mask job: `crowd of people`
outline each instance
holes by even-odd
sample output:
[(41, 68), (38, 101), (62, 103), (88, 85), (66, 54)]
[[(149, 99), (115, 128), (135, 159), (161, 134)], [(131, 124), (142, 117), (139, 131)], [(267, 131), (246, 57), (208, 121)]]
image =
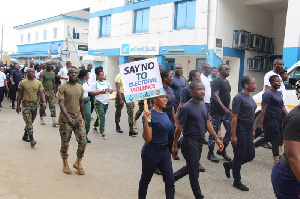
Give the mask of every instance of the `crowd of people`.
[[(240, 171), (242, 165), (254, 159), (255, 155), (255, 148), (270, 142), (275, 166), (272, 173), (272, 181), (277, 198), (284, 198), (286, 192), (276, 178), (281, 175), (284, 181), (293, 180), (293, 186), (285, 186), (289, 191), (288, 196), (300, 195), (299, 170), (299, 152), (294, 152), (293, 147), (298, 147), (300, 140), (299, 125), (294, 118), (299, 118), (299, 107), (295, 108), (288, 116), (284, 103), (286, 94), (283, 82), (287, 80), (287, 71), (283, 69), (284, 62), (280, 59), (275, 59), (273, 70), (267, 73), (264, 78), (264, 93), (262, 97), (262, 109), (257, 130), (254, 126), (254, 117), (257, 106), (250, 93), (255, 92), (256, 87), (255, 78), (245, 75), (240, 82), (242, 89), (233, 99), (231, 109), (231, 85), (227, 78), (230, 74), (230, 69), (228, 65), (222, 64), (216, 69), (207, 64), (203, 65), (203, 71), (190, 70), (187, 80), (183, 75), (183, 68), (181, 64), (175, 64), (174, 76), (169, 70), (161, 70), (163, 65), (159, 64), (162, 82), (165, 92), (160, 96), (138, 102), (139, 108), (134, 115), (134, 102), (125, 102), (124, 91), (121, 75), (115, 77), (116, 94), (115, 101), (115, 118), (116, 132), (123, 133), (120, 125), (121, 111), (125, 104), (127, 109), (129, 130), (129, 136), (138, 136), (136, 122), (144, 111), (142, 136), (145, 141), (142, 150), (142, 171), (138, 192), (139, 198), (146, 198), (148, 186), (154, 173), (162, 175), (165, 183), (166, 198), (174, 198), (175, 190), (174, 183), (189, 174), (190, 185), (195, 198), (204, 198), (200, 188), (199, 179), (199, 172), (205, 172), (205, 168), (200, 163), (203, 144), (208, 144), (207, 159), (215, 163), (219, 163), (219, 158), (215, 156), (214, 148), (217, 143), (218, 149), (215, 153), (226, 160), (223, 164), (226, 177), (230, 178), (232, 172), (234, 181), (232, 186), (243, 191), (249, 191), (248, 187), (242, 183)], [(113, 92), (112, 85), (107, 81), (102, 67), (97, 68), (92, 73), (92, 65), (88, 64), (86, 70), (83, 64), (78, 71), (69, 60), (63, 68), (50, 62), (43, 64), (26, 63), (22, 69), (16, 62), (9, 67), (0, 66), (0, 107), (5, 95), (11, 102), (11, 106), (14, 110), (17, 95), (16, 113), (22, 113), (25, 124), (24, 133), (22, 139), (34, 147), (37, 143), (33, 137), (33, 124), (39, 108), (41, 126), (45, 124), (44, 117), (47, 102), (49, 106), (53, 127), (58, 125), (61, 138), (61, 155), (63, 162), (63, 172), (67, 174), (73, 173), (68, 164), (68, 149), (72, 132), (74, 132), (78, 145), (76, 162), (72, 165), (77, 170), (79, 175), (86, 174), (81, 164), (87, 143), (92, 143), (88, 136), (93, 110), (95, 110), (97, 117), (92, 127), (93, 132), (100, 134), (101, 138), (106, 140), (105, 125), (105, 117), (109, 104), (109, 95)], [(175, 160), (179, 160), (178, 154), (179, 148), (187, 164), (177, 171), (173, 172), (171, 157)], [(231, 141), (234, 155), (233, 159), (225, 152)], [(218, 133), (223, 122), (225, 130), (225, 136), (220, 138)], [(57, 122), (55, 106), (58, 102), (60, 109), (60, 114)], [(286, 171), (290, 178), (284, 178), (283, 167)], [(288, 150), (283, 154), (283, 142)], [(263, 137), (253, 142), (264, 131)], [(208, 141), (204, 138), (207, 131), (209, 135)]]

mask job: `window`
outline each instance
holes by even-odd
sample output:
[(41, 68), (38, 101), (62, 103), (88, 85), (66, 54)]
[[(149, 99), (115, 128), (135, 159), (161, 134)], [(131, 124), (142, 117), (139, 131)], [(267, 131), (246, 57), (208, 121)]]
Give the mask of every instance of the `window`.
[(21, 43), (25, 42), (24, 41), (23, 34), (21, 34)]
[(31, 42), (31, 35), (32, 34), (28, 33), (28, 42)]
[(139, 33), (148, 32), (149, 30), (149, 20), (150, 10), (148, 7), (147, 9), (137, 10), (135, 11), (134, 24), (134, 28), (133, 32), (135, 33)]
[(36, 31), (35, 34), (35, 41), (38, 41), (39, 37), (38, 39), (39, 34), (38, 36), (38, 31)]
[(42, 39), (47, 40), (47, 30), (44, 30), (44, 38)]
[(100, 18), (100, 35), (98, 36), (103, 37), (107, 37), (111, 35), (111, 15), (107, 16), (105, 16)]
[(73, 39), (79, 39), (79, 34), (76, 28), (73, 28)]
[(57, 37), (57, 28), (54, 28), (53, 31), (53, 39), (56, 39)]
[(196, 9), (196, 1), (183, 1), (185, 2), (180, 2), (175, 4), (175, 20), (174, 29), (191, 29), (195, 28)]

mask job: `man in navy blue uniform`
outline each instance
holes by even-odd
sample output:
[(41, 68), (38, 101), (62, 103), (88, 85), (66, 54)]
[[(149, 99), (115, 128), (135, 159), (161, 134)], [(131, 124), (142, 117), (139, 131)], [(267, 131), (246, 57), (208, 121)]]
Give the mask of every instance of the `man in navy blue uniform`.
[(196, 199), (204, 198), (201, 191), (198, 179), (199, 177), (199, 173), (198, 166), (201, 155), (204, 138), (207, 129), (210, 134), (215, 139), (220, 151), (222, 151), (224, 147), (222, 141), (219, 140), (209, 119), (208, 111), (203, 101), (205, 94), (205, 89), (203, 84), (199, 81), (193, 81), (190, 85), (190, 92), (193, 98), (183, 105), (183, 106), (180, 110), (178, 116), (178, 125), (176, 129), (175, 134), (172, 152), (173, 156), (176, 156), (178, 153), (178, 140), (181, 134), (182, 129), (183, 131), (183, 137), (181, 141), (181, 150), (184, 157), (186, 161), (186, 165), (174, 173), (174, 181), (176, 181), (188, 174), (189, 176), (191, 187), (194, 195)]
[[(226, 147), (227, 147), (231, 139), (231, 112), (229, 106), (231, 98), (230, 94), (231, 88), (229, 81), (226, 79), (229, 75), (230, 69), (227, 64), (221, 64), (218, 69), (219, 73), (219, 77), (218, 77), (211, 82), (211, 95), (210, 114), (212, 118), (212, 124), (214, 128), (215, 132), (218, 132), (222, 122), (226, 130), (225, 136), (223, 139), (224, 149), (222, 152), (217, 150), (217, 154), (223, 157), (227, 161), (231, 161), (231, 158), (227, 155), (226, 151)], [(215, 141), (210, 134), (208, 143), (209, 151), (207, 157), (210, 161), (217, 163), (219, 162), (219, 159), (214, 155), (214, 151)]]

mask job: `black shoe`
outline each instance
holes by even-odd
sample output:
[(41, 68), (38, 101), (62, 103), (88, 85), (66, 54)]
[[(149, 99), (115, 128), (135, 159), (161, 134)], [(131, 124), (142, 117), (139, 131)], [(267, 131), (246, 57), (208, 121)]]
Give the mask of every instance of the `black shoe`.
[(179, 156), (176, 156), (172, 158), (175, 160), (180, 160)]
[(219, 159), (212, 153), (208, 153), (207, 158), (209, 160), (215, 163), (219, 163)]
[(123, 133), (123, 132), (120, 127), (119, 124), (116, 124), (116, 131), (119, 133)]
[(12, 106), (12, 109), (15, 109), (15, 106)]
[(129, 136), (134, 136), (138, 135), (138, 132), (137, 132), (132, 129), (129, 131)]
[(30, 140), (28, 136), (26, 135), (25, 134), (22, 138), (23, 141), (30, 142)]
[(102, 139), (106, 140), (106, 135), (102, 132), (100, 132), (101, 138)]
[(46, 113), (43, 113), (43, 116), (46, 116)]
[(244, 191), (249, 191), (249, 188), (242, 184), (243, 183), (239, 184), (235, 184), (234, 182), (233, 186), (238, 189)]
[(154, 173), (158, 175), (162, 175), (162, 174), (159, 168), (157, 167), (154, 172)]
[(230, 167), (228, 163), (224, 162), (223, 165), (223, 166), (225, 170), (225, 174), (227, 178), (230, 178)]
[(87, 143), (91, 143), (91, 139), (90, 141), (87, 137), (86, 140), (87, 138)]
[(37, 142), (34, 140), (30, 141), (31, 148), (32, 147), (34, 147), (35, 146)]
[(199, 172), (205, 172), (205, 168), (199, 163), (199, 167), (197, 168), (199, 168)]
[(261, 146), (268, 149), (272, 149), (272, 146), (268, 143), (266, 143), (262, 145)]
[(220, 157), (221, 156), (227, 161), (231, 161), (231, 157), (228, 156), (226, 152), (226, 151), (223, 150), (222, 152), (218, 150), (217, 149), (217, 153)]

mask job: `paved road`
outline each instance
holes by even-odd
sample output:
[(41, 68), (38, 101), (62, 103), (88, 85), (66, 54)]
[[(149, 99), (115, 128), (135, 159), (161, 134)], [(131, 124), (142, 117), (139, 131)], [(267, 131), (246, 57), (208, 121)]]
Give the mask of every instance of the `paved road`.
[[(99, 135), (91, 132), (89, 138), (93, 141), (87, 147), (82, 163), (87, 175), (79, 176), (74, 169), (72, 175), (67, 175), (62, 172), (62, 161), (60, 155), (60, 139), (58, 127), (52, 127), (49, 109), (47, 109), (46, 126), (40, 126), (38, 117), (34, 124), (35, 137), (37, 144), (35, 148), (31, 148), (29, 144), (21, 140), (24, 124), (22, 117), (9, 107), (8, 101), (5, 99), (0, 116), (0, 131), (1, 135), (0, 144), (0, 199), (30, 199), (67, 198), (77, 199), (89, 198), (93, 199), (124, 198), (137, 198), (138, 184), (141, 173), (141, 167), (140, 150), (143, 144), (143, 140), (141, 136), (142, 127), (141, 118), (138, 122), (139, 132), (138, 137), (128, 137), (128, 130), (126, 109), (124, 108), (122, 113), (123, 117), (121, 124), (124, 134), (115, 133), (114, 114), (115, 109), (113, 100), (110, 103), (107, 115), (106, 127), (107, 141), (99, 139)], [(250, 192), (242, 192), (232, 187), (232, 179), (226, 179), (221, 160), (218, 164), (208, 161), (206, 157), (208, 150), (204, 145), (201, 162), (206, 169), (206, 173), (201, 173), (199, 180), (205, 198), (217, 198), (244, 199), (261, 198), (266, 199), (274, 197), (270, 180), (270, 175), (272, 167), (272, 157), (271, 150), (260, 148), (256, 150), (256, 159), (242, 167), (242, 181), (250, 188)], [(154, 175), (148, 189), (148, 198), (153, 199), (165, 198), (164, 193), (164, 184), (161, 176)], [(175, 198), (182, 199), (193, 198), (188, 176), (175, 183), (176, 189)], [(69, 165), (73, 164), (76, 158), (77, 145), (73, 135), (70, 145), (69, 154)], [(180, 153), (180, 161), (173, 161), (174, 170), (178, 169), (186, 163)], [(232, 156), (231, 146), (227, 152)]]

